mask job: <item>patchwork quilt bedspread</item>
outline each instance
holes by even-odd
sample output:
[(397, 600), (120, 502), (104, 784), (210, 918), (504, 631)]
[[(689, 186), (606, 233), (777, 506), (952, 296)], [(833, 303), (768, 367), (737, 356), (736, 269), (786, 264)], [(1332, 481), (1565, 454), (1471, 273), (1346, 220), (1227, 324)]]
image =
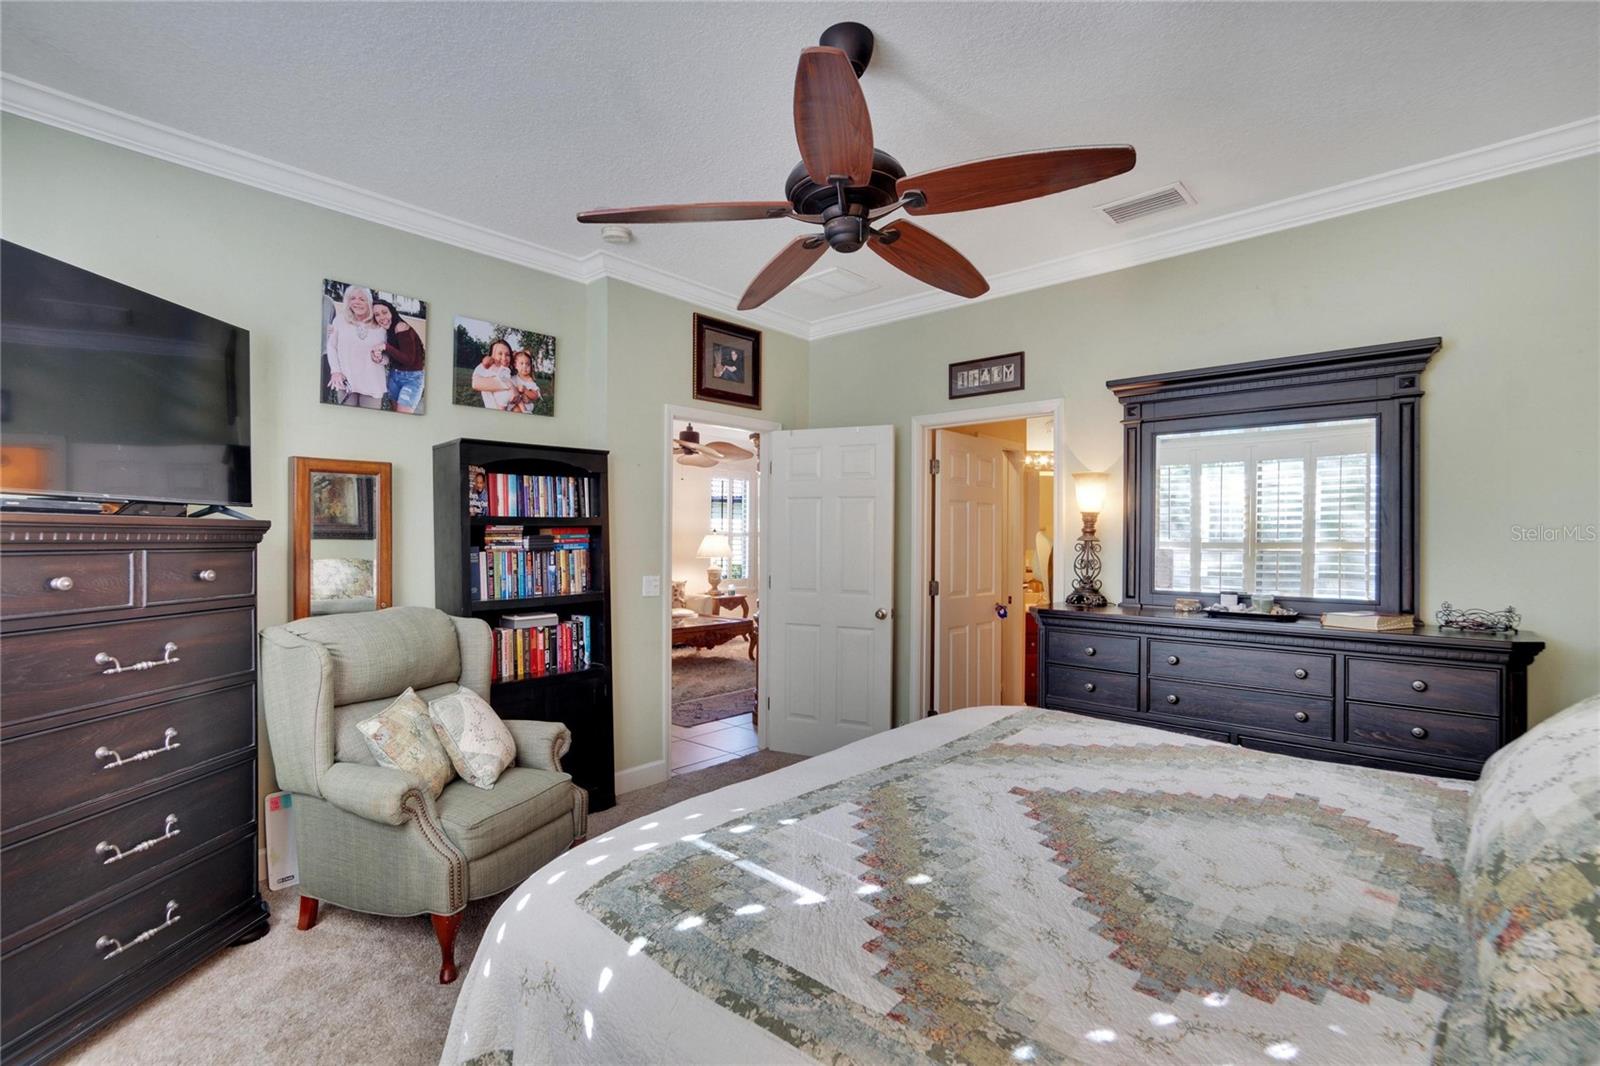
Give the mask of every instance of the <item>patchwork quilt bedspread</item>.
[(552, 862), (510, 895), (490, 924), (464, 984), (442, 1061), (447, 1063), (562, 1062), (1080, 1062), (1173, 1063), (1271, 1061), (1385, 1063), (1429, 1062), (1444, 1012), (1463, 980), (1458, 871), (1466, 840), (1470, 783), (1297, 760), (1145, 728), (1030, 708), (978, 708), (929, 719), (686, 802), (602, 836)]

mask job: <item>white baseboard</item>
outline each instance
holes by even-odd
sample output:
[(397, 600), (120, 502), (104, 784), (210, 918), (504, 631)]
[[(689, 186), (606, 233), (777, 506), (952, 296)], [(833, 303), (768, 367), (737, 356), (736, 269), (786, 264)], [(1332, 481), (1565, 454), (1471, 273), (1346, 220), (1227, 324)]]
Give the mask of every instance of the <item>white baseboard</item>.
[(667, 762), (662, 758), (648, 763), (618, 771), (614, 774), (615, 790), (618, 794), (622, 794), (667, 781), (670, 775)]

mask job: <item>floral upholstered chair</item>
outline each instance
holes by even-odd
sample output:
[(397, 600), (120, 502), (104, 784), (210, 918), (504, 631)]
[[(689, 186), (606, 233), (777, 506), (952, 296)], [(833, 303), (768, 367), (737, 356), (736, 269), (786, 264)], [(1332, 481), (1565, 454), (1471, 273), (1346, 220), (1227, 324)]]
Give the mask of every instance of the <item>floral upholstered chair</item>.
[(319, 900), (377, 915), (431, 915), (442, 954), (441, 984), (455, 980), (454, 939), (467, 901), (504, 892), (586, 835), (587, 796), (559, 766), (571, 736), (559, 722), (504, 721), (515, 744), (515, 761), (486, 789), (460, 779), (435, 781), (379, 764), (357, 724), (377, 716), (413, 689), (411, 700), (441, 701), (464, 689), (488, 699), (491, 632), (482, 620), (454, 618), (431, 608), (400, 607), (369, 613), (306, 618), (262, 631), (260, 674), (263, 705), (279, 787), (293, 793), (301, 890), (300, 929), (310, 929), (317, 920)]

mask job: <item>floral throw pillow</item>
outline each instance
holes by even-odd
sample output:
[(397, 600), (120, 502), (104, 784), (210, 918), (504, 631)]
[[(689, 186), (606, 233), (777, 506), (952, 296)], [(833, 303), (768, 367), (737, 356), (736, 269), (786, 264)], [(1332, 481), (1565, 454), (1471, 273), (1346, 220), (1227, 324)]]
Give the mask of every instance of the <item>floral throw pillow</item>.
[(434, 798), (438, 798), (444, 787), (456, 775), (450, 756), (435, 734), (429, 714), (429, 705), (409, 688), (378, 714), (356, 724), (379, 766), (401, 770), (419, 778), (425, 783)]
[(487, 702), (469, 689), (462, 687), (455, 692), (431, 701), (426, 708), (436, 735), (448, 753), (450, 762), (462, 778), (478, 788), (490, 789), (504, 770), (514, 762), (516, 756), (515, 743), (509, 731)]
[(1480, 1009), (1486, 1053), (1473, 1058), (1494, 1063), (1587, 1063), (1600, 1043), (1600, 772), (1600, 696), (1583, 701), (1548, 720), (1489, 759), (1471, 802), (1471, 826), (1462, 874), (1462, 898), (1473, 952), (1469, 992)]

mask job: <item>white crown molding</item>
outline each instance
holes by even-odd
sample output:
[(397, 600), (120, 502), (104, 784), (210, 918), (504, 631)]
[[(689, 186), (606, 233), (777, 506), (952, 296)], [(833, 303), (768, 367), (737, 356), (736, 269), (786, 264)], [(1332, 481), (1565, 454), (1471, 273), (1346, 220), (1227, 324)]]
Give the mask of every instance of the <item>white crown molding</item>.
[[(1600, 152), (1600, 115), (1484, 147), (1140, 237), (1004, 273), (990, 275), (991, 289), (980, 300), (994, 299), (1261, 236)], [(811, 324), (810, 339), (814, 340), (940, 311), (974, 302), (935, 289), (862, 309), (820, 319)]]
[(0, 73), (0, 110), (231, 181), (511, 263), (585, 284), (607, 278), (621, 280), (771, 329), (807, 339), (810, 327), (803, 319), (772, 309), (739, 313), (736, 296), (692, 280), (603, 251), (576, 256), (162, 125), (7, 73)]
[[(737, 296), (608, 251), (576, 256), (180, 131), (5, 73), (0, 73), (0, 110), (242, 184), (581, 283), (609, 278), (623, 281), (761, 326), (812, 341), (972, 303), (937, 289), (812, 321), (771, 308), (737, 312)], [(1252, 238), (1600, 152), (1600, 115), (1495, 144), (992, 276), (989, 300)]]

